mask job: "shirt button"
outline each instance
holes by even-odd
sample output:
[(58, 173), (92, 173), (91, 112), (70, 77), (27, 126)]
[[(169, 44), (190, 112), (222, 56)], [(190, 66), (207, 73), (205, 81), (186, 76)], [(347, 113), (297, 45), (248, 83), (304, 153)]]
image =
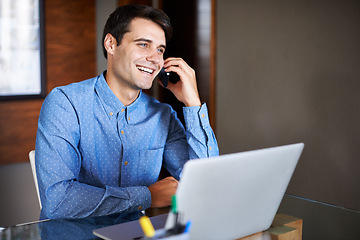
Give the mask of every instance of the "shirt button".
[(124, 112), (124, 109), (121, 109), (121, 112)]
[(142, 206), (140, 206), (139, 205), (138, 210), (142, 210)]
[(111, 117), (113, 114), (113, 112), (112, 112), (109, 113)]
[(124, 132), (125, 131), (121, 130), (121, 134), (124, 134)]
[(212, 147), (209, 147), (209, 150), (212, 150)]
[(201, 115), (203, 119), (205, 116), (205, 114), (204, 114)]
[(128, 117), (129, 122), (130, 121), (130, 117)]
[(128, 161), (125, 161), (124, 164), (125, 166), (128, 165)]

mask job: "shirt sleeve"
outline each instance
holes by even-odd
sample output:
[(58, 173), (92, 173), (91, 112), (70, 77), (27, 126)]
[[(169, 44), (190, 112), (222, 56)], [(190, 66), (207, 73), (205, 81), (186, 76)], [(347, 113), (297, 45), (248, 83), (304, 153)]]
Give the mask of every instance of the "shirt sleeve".
[(79, 126), (76, 111), (71, 102), (61, 90), (53, 90), (45, 100), (41, 109), (38, 125), (38, 130), (36, 140), (36, 168), (42, 205), (41, 218), (82, 218), (90, 216), (100, 216), (123, 212), (124, 214), (129, 212), (140, 211), (147, 208), (151, 205), (151, 197), (149, 189), (143, 186), (124, 187), (108, 186), (94, 186), (77, 181), (81, 167), (81, 154), (78, 147), (80, 136)]
[(189, 145), (189, 159), (193, 159), (210, 157), (219, 155), (219, 151), (218, 146), (215, 135), (210, 125), (207, 106), (205, 102), (202, 106), (186, 107), (185, 106), (183, 110), (186, 127), (186, 138)]
[(219, 155), (219, 149), (215, 135), (210, 125), (206, 103), (201, 106), (187, 107), (183, 108), (186, 129), (184, 130), (182, 125), (175, 115), (172, 117), (170, 126), (169, 135), (164, 154), (164, 165), (171, 175), (178, 179), (179, 179), (184, 163), (189, 160), (194, 159), (205, 158)]

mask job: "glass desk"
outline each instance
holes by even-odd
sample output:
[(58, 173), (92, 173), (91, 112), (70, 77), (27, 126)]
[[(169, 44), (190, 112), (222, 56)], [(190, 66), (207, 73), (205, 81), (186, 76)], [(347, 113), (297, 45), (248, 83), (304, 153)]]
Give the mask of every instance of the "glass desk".
[(112, 216), (88, 218), (71, 220), (48, 220), (15, 226), (7, 228), (0, 232), (1, 240), (20, 239), (32, 240), (45, 239), (55, 239), (53, 240), (62, 239), (75, 239), (79, 240), (86, 239), (101, 239), (92, 234), (94, 229), (95, 229), (113, 225), (129, 221), (138, 219), (137, 215), (128, 218), (124, 218), (113, 215)]
[[(360, 239), (360, 212), (349, 210), (328, 205), (289, 195), (286, 194), (283, 199), (278, 212), (283, 213), (303, 219), (303, 239), (307, 240), (316, 239), (339, 240), (337, 239), (356, 240)], [(39, 222), (9, 227), (0, 232), (1, 240), (20, 239), (87, 239), (100, 239), (93, 235), (93, 230), (96, 229), (138, 219), (138, 216), (133, 215), (124, 217), (113, 215), (112, 216), (91, 218), (72, 220), (55, 220)], [(150, 214), (150, 216), (168, 212), (168, 209), (161, 209)]]

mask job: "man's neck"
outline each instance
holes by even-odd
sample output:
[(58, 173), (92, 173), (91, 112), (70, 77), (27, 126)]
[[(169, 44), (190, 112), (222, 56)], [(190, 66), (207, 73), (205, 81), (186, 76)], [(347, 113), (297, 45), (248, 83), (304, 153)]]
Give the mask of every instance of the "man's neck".
[(113, 75), (112, 77), (107, 70), (105, 77), (106, 81), (110, 88), (114, 93), (119, 100), (126, 106), (127, 106), (134, 102), (137, 98), (139, 96), (140, 90), (134, 89), (128, 86), (129, 85), (121, 84), (120, 82), (113, 80), (115, 79)]

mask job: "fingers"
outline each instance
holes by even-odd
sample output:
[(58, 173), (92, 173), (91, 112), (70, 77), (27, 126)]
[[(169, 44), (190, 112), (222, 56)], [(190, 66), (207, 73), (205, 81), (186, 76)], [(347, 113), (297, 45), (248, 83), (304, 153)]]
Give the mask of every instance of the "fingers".
[(175, 178), (171, 177), (167, 177), (153, 184), (148, 187), (150, 191), (152, 200), (151, 207), (163, 207), (170, 206), (171, 204), (171, 197), (176, 193), (177, 185), (178, 187), (178, 182)]
[(171, 194), (170, 197), (176, 192), (178, 185), (179, 182), (174, 177), (170, 176), (171, 177), (167, 177), (159, 181), (160, 182), (163, 184), (167, 191)]
[(177, 73), (180, 77), (180, 79), (184, 81), (188, 80), (190, 81), (191, 80), (196, 81), (195, 75), (195, 71), (181, 58), (176, 58), (170, 57), (172, 58), (167, 58), (164, 62), (164, 67), (166, 72), (173, 72)]
[(164, 67), (166, 72), (174, 72), (179, 75), (180, 81), (175, 84), (169, 82), (167, 87), (176, 97), (180, 101), (184, 103), (186, 107), (195, 106), (200, 106), (201, 103), (198, 92), (195, 71), (181, 58), (177, 58), (171, 57), (164, 60)]

